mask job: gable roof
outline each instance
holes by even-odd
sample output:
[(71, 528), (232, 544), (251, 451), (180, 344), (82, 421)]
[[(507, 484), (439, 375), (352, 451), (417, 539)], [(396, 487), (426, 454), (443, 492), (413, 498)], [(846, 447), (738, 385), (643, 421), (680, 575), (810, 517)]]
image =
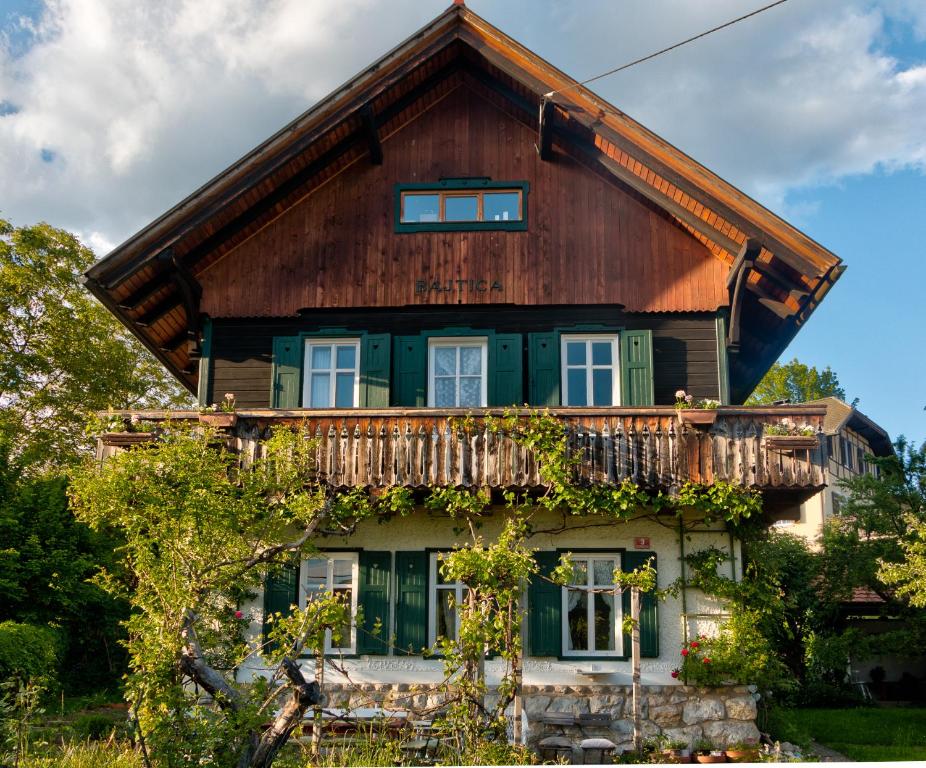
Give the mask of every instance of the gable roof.
[(191, 391), (196, 388), (200, 325), (198, 274), (296, 201), (358, 159), (381, 152), (380, 137), (395, 131), (437, 100), (443, 83), (462, 71), (511, 115), (537, 129), (540, 156), (553, 159), (561, 151), (657, 206), (731, 268), (729, 285), (735, 353), (729, 363), (733, 402), (742, 401), (790, 341), (844, 269), (838, 257), (524, 47), (461, 4), (456, 4), (111, 252), (85, 274), (85, 284)]
[(836, 435), (842, 428), (849, 428), (856, 432), (866, 439), (874, 455), (879, 456), (890, 456), (895, 452), (888, 432), (852, 405), (848, 404), (836, 397), (828, 397), (811, 401), (810, 404), (821, 404), (826, 406), (826, 413), (824, 417), (823, 430), (826, 435)]

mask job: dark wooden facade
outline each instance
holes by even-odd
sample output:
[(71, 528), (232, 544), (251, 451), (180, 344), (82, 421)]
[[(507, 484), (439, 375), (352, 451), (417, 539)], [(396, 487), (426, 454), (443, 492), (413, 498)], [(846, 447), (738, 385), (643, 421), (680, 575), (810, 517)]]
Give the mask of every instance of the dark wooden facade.
[(543, 307), (523, 308), (487, 306), (468, 308), (410, 307), (389, 311), (374, 310), (354, 311), (350, 310), (305, 312), (300, 318), (215, 320), (212, 324), (211, 353), (206, 364), (209, 387), (204, 400), (210, 403), (220, 400), (225, 393), (234, 393), (241, 407), (260, 408), (270, 405), (271, 374), (273, 338), (315, 331), (320, 328), (340, 328), (347, 332), (389, 333), (396, 336), (462, 325), (481, 330), (523, 334), (522, 367), (525, 378), (521, 391), (527, 393), (530, 368), (526, 346), (528, 333), (547, 331), (556, 326), (565, 328), (601, 325), (632, 329), (650, 329), (653, 333), (653, 371), (655, 403), (672, 404), (675, 390), (683, 388), (700, 398), (720, 399), (717, 328), (715, 315), (706, 313), (627, 314), (618, 307), (602, 306)]
[[(411, 122), (383, 140), (383, 165), (355, 162), (332, 181), (311, 193), (199, 275), (203, 290), (202, 311), (214, 318), (294, 315), (302, 308), (363, 307), (399, 307), (426, 304), (499, 304), (536, 305), (617, 304), (632, 312), (714, 311), (727, 303), (726, 265), (660, 209), (568, 157), (542, 162), (535, 148), (537, 133), (492, 104), (460, 75), (460, 84)], [(395, 233), (395, 184), (462, 177), (487, 177), (499, 181), (527, 181), (528, 231)], [(446, 283), (457, 279), (497, 282), (502, 290), (486, 291), (463, 290), (415, 292), (417, 281)]]

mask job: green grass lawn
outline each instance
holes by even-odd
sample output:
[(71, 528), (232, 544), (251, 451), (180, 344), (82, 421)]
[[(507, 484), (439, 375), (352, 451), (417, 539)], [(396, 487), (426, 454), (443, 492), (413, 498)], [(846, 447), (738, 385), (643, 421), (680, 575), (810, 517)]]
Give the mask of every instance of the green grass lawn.
[(872, 708), (851, 709), (774, 709), (770, 715), (767, 726), (772, 738), (797, 744), (806, 747), (812, 739), (841, 753), (854, 761), (926, 760), (926, 708)]

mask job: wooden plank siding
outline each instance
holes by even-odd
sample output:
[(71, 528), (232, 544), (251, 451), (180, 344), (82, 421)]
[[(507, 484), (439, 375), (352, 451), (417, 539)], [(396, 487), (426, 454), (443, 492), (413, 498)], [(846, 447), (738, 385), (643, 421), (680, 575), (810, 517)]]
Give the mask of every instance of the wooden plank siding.
[[(285, 211), (198, 276), (204, 288), (202, 310), (214, 318), (294, 315), (302, 308), (401, 306), (420, 304), (620, 304), (636, 312), (713, 311), (727, 302), (725, 265), (668, 214), (560, 153), (553, 162), (541, 162), (535, 147), (537, 132), (491, 104), (462, 81), (413, 121), (381, 138), (385, 160), (380, 167), (360, 159)], [(475, 176), (530, 183), (527, 232), (394, 233), (394, 184), (404, 182), (436, 182), (442, 178)], [(501, 294), (415, 294), (415, 280), (496, 279), (504, 286)]]
[[(436, 307), (407, 308), (397, 311), (364, 310), (358, 313), (350, 310), (309, 312), (298, 318), (268, 319), (219, 319), (213, 320), (209, 401), (214, 402), (228, 392), (234, 392), (241, 407), (267, 407), (270, 397), (272, 340), (274, 336), (289, 336), (326, 327), (398, 335), (417, 334), (421, 331), (463, 326), (505, 333), (543, 332), (578, 325), (605, 325), (633, 330), (650, 328), (653, 332), (655, 403), (665, 405), (674, 404), (674, 392), (681, 387), (697, 397), (719, 398), (716, 328), (715, 315), (707, 313), (673, 314), (628, 314), (617, 307), (599, 306), (547, 307), (482, 306), (461, 310)], [(525, 376), (529, 368), (525, 357)]]

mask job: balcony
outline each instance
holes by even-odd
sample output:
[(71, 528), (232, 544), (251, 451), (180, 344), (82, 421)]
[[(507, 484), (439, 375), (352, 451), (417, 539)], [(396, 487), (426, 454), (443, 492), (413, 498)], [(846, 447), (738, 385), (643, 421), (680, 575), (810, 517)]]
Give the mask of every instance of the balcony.
[[(627, 478), (649, 489), (669, 491), (689, 480), (707, 484), (721, 480), (762, 490), (768, 506), (793, 506), (824, 487), (825, 441), (804, 438), (791, 441), (765, 438), (765, 427), (787, 421), (810, 425), (819, 432), (825, 411), (821, 406), (719, 407), (714, 424), (693, 426), (682, 422), (674, 408), (566, 408), (549, 410), (566, 427), (571, 451), (580, 458), (575, 472), (587, 483), (617, 484)], [(486, 429), (478, 417), (468, 429), (459, 424), (468, 411), (427, 409), (281, 410), (239, 410), (236, 425), (225, 430), (229, 447), (240, 455), (245, 464), (260, 453), (260, 445), (274, 424), (305, 424), (317, 440), (317, 479), (334, 488), (364, 487), (374, 489), (397, 485), (415, 488), (442, 486), (532, 489), (542, 486), (535, 455), (509, 435)], [(112, 432), (100, 437), (99, 458), (151, 438), (150, 433)], [(138, 411), (129, 413), (142, 421), (197, 420), (197, 412)]]

